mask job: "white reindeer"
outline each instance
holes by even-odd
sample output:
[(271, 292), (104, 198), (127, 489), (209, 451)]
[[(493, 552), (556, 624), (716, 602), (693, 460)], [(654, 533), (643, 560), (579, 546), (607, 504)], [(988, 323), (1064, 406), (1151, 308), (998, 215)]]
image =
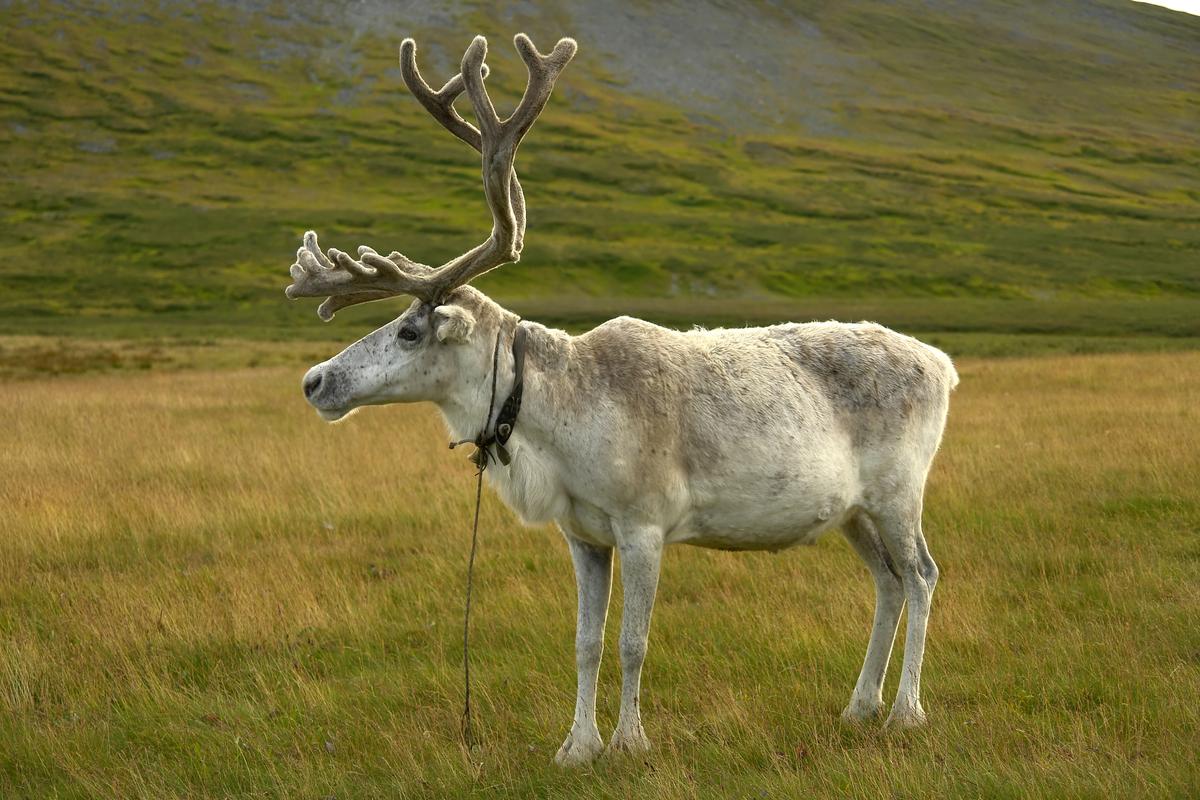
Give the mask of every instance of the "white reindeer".
[[(416, 70), (414, 41), (405, 39), (399, 55), (407, 87), (440, 124), (482, 154), (484, 191), (495, 224), (487, 241), (434, 270), (395, 252), (385, 257), (360, 246), (358, 260), (333, 248), (323, 255), (310, 231), (292, 269), (288, 297), (327, 297), (318, 312), (326, 320), (348, 305), (406, 294), (416, 298), (401, 316), (306, 373), (303, 392), (324, 420), (335, 421), (363, 405), (431, 401), (440, 408), (454, 437), (482, 440), (489, 454), (506, 445), (509, 462), (486, 471), (494, 488), (527, 524), (555, 521), (568, 543), (578, 581), (577, 696), (572, 727), (555, 760), (561, 764), (587, 763), (604, 750), (595, 715), (595, 698), (615, 549), (621, 557), (624, 600), (619, 646), (623, 678), (620, 712), (608, 749), (641, 753), (649, 747), (639, 715), (639, 686), (664, 545), (679, 543), (729, 550), (777, 550), (808, 542), (838, 526), (869, 568), (876, 587), (876, 608), (863, 668), (842, 717), (853, 722), (883, 715), (882, 687), (902, 608), (909, 609), (901, 682), (887, 724), (908, 728), (926, 720), (918, 694), (928, 615), (938, 572), (921, 532), (922, 499), (928, 472), (942, 435), (957, 372), (944, 352), (875, 324), (809, 323), (743, 329), (678, 332), (628, 317), (615, 318), (578, 337), (522, 320), (465, 283), (488, 270), (520, 258), (526, 215), (523, 193), (513, 168), (517, 147), (543, 108), (558, 76), (577, 50), (573, 39), (561, 39), (549, 55), (541, 55), (523, 33), (514, 42), (530, 73), (525, 93), (511, 118), (500, 120), (484, 88), (486, 40), (477, 36), (464, 54), (460, 71), (435, 93)], [(502, 393), (521, 383), (521, 412), (491, 406), (494, 380)], [(459, 115), (452, 104), (465, 89), (478, 122), (478, 130)]]

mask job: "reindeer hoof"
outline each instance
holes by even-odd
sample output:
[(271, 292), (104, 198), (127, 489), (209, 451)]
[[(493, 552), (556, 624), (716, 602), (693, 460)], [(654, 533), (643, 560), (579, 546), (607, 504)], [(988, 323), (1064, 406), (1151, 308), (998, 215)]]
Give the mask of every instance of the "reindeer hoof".
[(573, 729), (560, 748), (554, 758), (554, 763), (562, 767), (573, 767), (582, 766), (592, 762), (604, 751), (604, 745), (598, 731), (583, 732)]
[(645, 754), (651, 749), (651, 745), (640, 724), (633, 727), (624, 728), (619, 727), (614, 732), (608, 747), (605, 752), (606, 756), (613, 756), (618, 754), (635, 756)]
[(889, 730), (904, 730), (918, 728), (926, 724), (926, 715), (921, 706), (917, 705), (904, 708), (893, 707), (892, 711), (885, 722), (884, 727)]
[(850, 724), (860, 724), (875, 721), (884, 716), (884, 704), (880, 701), (861, 701), (852, 699), (841, 714), (841, 721)]

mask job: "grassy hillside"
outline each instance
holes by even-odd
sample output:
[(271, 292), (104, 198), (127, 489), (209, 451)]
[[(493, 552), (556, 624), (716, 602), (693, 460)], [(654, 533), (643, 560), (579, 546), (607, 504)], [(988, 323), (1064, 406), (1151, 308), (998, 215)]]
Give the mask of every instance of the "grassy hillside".
[[(1199, 628), (1200, 353), (962, 362), (945, 444), (931, 476), (923, 527), (940, 568), (921, 686), (930, 727), (905, 735), (845, 727), (838, 719), (861, 664), (874, 602), (867, 570), (838, 535), (777, 555), (671, 548), (665, 559), (643, 685), (643, 716), (655, 748), (644, 764), (601, 761), (593, 771), (564, 772), (549, 764), (569, 725), (574, 687), (574, 587), (566, 547), (552, 528), (523, 529), (490, 492), (485, 495), (474, 600), (473, 676), (483, 750), (468, 755), (459, 745), (462, 588), (474, 485), (466, 458), (446, 450), (443, 427), (427, 407), (369, 408), (341, 426), (322, 425), (299, 394), (296, 368), (0, 381), (7, 435), (0, 467), (0, 575), (0, 798), (57, 798), (762, 797), (1194, 797), (1200, 783)], [(614, 597), (600, 682), (599, 719), (606, 738), (615, 724), (619, 690), (619, 589)], [(887, 687), (890, 700), (900, 666), (897, 652)]]
[(532, 217), (524, 261), (481, 280), (480, 287), (524, 311), (576, 323), (627, 310), (682, 321), (869, 316), (904, 328), (1200, 336), (1200, 19), (1129, 2), (1007, 3), (804, 3), (789, 11), (765, 4), (631, 4), (611, 13), (571, 0), (493, 16), (467, 1), (438, 12), (380, 1), (363, 3), (8, 3), (0, 11), (0, 133), (5, 167), (0, 177), (0, 334), (344, 336), (393, 313), (393, 304), (346, 311), (337, 332), (317, 325), (310, 307), (284, 302), (281, 291), (300, 232), (313, 226), (328, 245), (372, 244), (436, 264), (481, 240), (488, 228), (474, 155), (431, 122), (404, 90), (395, 64), (399, 38), (414, 34), (426, 73), (443, 78), (474, 31), (491, 35), (492, 92), (502, 107), (513, 102), (523, 78), (508, 38), (524, 28), (545, 48), (561, 33), (579, 36), (582, 49), (520, 157)]

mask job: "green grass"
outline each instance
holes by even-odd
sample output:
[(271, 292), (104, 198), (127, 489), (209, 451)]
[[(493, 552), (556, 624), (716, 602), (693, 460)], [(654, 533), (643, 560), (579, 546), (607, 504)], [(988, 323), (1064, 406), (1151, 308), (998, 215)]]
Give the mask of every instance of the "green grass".
[[(594, 317), (644, 307), (686, 323), (776, 316), (743, 310), (758, 305), (825, 316), (866, 302), (880, 321), (907, 328), (1032, 332), (1056, 321), (1065, 306), (1072, 334), (1196, 336), (1200, 309), (1200, 150), (1193, 132), (1200, 61), (1183, 43), (1200, 22), (1123, 2), (1093, 7), (1112, 19), (1065, 25), (1049, 7), (1029, 3), (1003, 26), (992, 18), (860, 2), (808, 9), (807, 16), (835, 46), (859, 59), (841, 75), (845, 94), (827, 105), (841, 132), (819, 137), (796, 125), (709, 127), (686, 105), (629, 93), (599, 43), (586, 41), (520, 157), (532, 216), (523, 262), (483, 278), (479, 286), (505, 301), (563, 316), (569, 308), (590, 308)], [(315, 336), (309, 307), (282, 302), (287, 266), (304, 228), (317, 228), (328, 245), (374, 244), (437, 263), (481, 241), (488, 228), (474, 155), (434, 125), (408, 96), (396, 74), (393, 37), (324, 24), (285, 6), (257, 16), (216, 4), (65, 12), (54, 5), (10, 4), (0, 11), (0, 128), (6, 164), (0, 183), (0, 334), (214, 335), (256, 338)], [(522, 73), (506, 41), (513, 25), (459, 10), (457, 25), (416, 29), (426, 64), (446, 62), (476, 28), (493, 35), (494, 94), (511, 102)], [(570, 9), (525, 23), (542, 43), (569, 25)], [(762, 85), (762, 99), (791, 113), (799, 102), (783, 86)], [(714, 296), (733, 305), (699, 318), (691, 309)], [(385, 312), (365, 310), (346, 319), (377, 319)], [(914, 305), (925, 319), (908, 324)]]
[[(603, 761), (593, 769), (565, 773), (549, 763), (569, 725), (574, 692), (574, 590), (566, 548), (552, 528), (521, 528), (493, 495), (484, 495), (472, 653), (482, 749), (468, 753), (459, 745), (461, 609), (473, 485), (469, 463), (446, 450), (443, 428), (428, 408), (376, 408), (334, 427), (318, 422), (299, 394), (301, 366), (7, 379), (0, 386), (7, 417), (0, 483), (0, 796), (6, 798), (343, 797), (1154, 797), (1193, 797), (1200, 783), (1194, 751), (1200, 732), (1199, 592), (1200, 354), (1185, 353), (959, 361), (962, 378), (926, 499), (925, 532), (942, 571), (931, 619), (923, 687), (929, 727), (901, 735), (839, 723), (865, 648), (873, 600), (867, 572), (838, 535), (778, 556), (671, 548), (666, 556), (643, 685), (643, 716), (655, 749), (643, 761)], [(620, 597), (616, 592), (601, 677), (599, 716), (606, 737), (615, 721), (620, 675), (614, 652)]]

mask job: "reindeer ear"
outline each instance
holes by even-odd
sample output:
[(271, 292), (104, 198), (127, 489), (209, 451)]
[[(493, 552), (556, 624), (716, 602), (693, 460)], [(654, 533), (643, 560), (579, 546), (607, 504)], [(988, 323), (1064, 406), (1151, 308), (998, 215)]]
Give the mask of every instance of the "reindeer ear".
[(463, 344), (468, 341), (475, 324), (475, 317), (470, 311), (460, 306), (450, 304), (438, 306), (433, 310), (432, 319), (433, 328), (439, 341), (451, 344)]

